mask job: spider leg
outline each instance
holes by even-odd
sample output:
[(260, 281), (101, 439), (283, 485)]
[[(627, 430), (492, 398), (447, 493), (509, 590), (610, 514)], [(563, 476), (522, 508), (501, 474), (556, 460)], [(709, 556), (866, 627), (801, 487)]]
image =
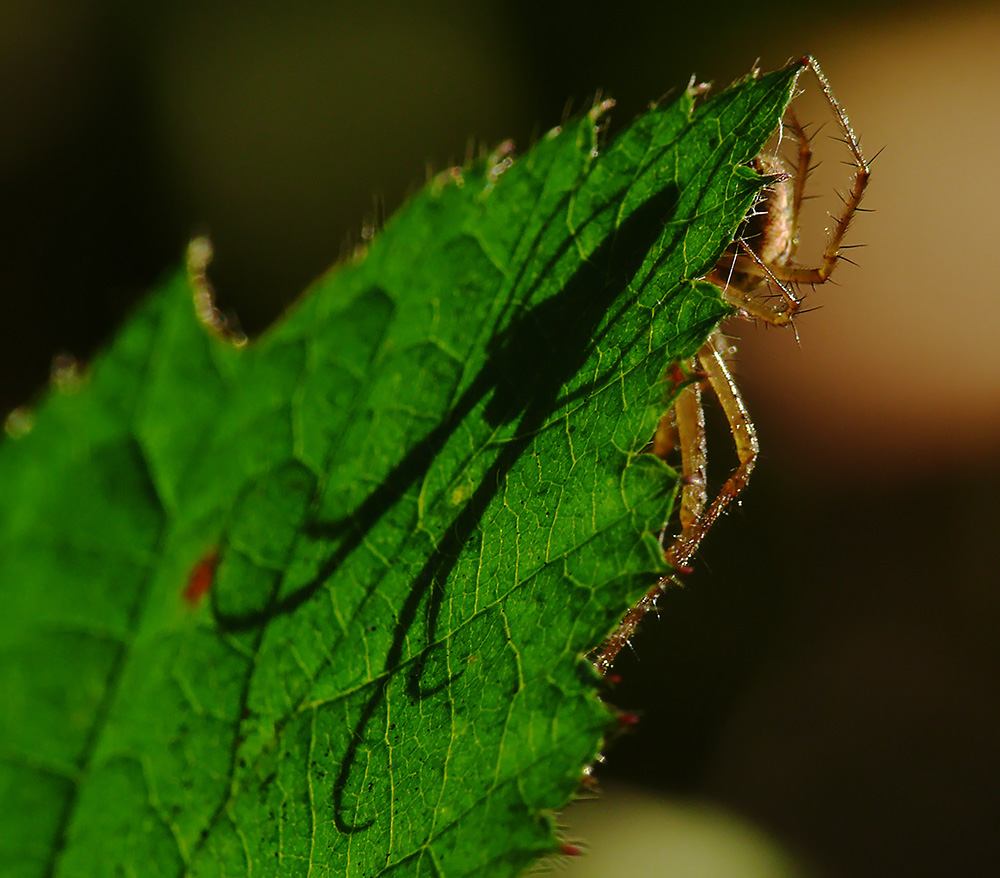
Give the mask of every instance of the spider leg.
[[(665, 552), (666, 560), (679, 572), (689, 571), (687, 565), (707, 532), (723, 511), (743, 490), (753, 469), (759, 448), (755, 429), (725, 360), (728, 343), (720, 331), (716, 329), (699, 351), (697, 359), (707, 382), (722, 406), (735, 441), (739, 465), (723, 486), (711, 505), (707, 505), (706, 476), (707, 448), (700, 382), (690, 384), (679, 393), (670, 412), (662, 419), (653, 443), (653, 452), (662, 458), (674, 447), (674, 429), (680, 447), (684, 480), (681, 492), (680, 517), (682, 532)], [(617, 628), (604, 643), (594, 661), (597, 671), (602, 675), (607, 673), (621, 649), (626, 646), (644, 615), (653, 608), (658, 594), (674, 581), (672, 576), (665, 576), (631, 608)]]
[[(845, 112), (835, 97), (827, 79), (816, 61), (811, 56), (803, 59), (804, 65), (813, 72), (834, 114), (843, 135), (842, 141), (851, 152), (855, 169), (850, 191), (843, 199), (844, 207), (831, 232), (820, 265), (816, 268), (801, 268), (788, 265), (770, 266), (776, 278), (784, 282), (794, 284), (820, 284), (826, 282), (835, 269), (843, 241), (867, 188), (870, 172), (869, 165), (862, 153), (858, 139)], [(803, 143), (808, 147), (808, 140), (803, 131), (800, 137), (800, 162), (802, 155)], [(801, 203), (801, 191), (797, 197)], [(803, 166), (799, 166), (800, 177)], [(800, 188), (796, 180), (796, 189)]]
[[(664, 460), (679, 446), (681, 453), (682, 481), (680, 507), (680, 518), (683, 531), (693, 525), (701, 514), (707, 502), (706, 477), (707, 448), (701, 386), (700, 380), (690, 381), (695, 372), (694, 360), (674, 364), (667, 372), (667, 377), (676, 387), (687, 382), (677, 394), (671, 407), (660, 420), (650, 450), (656, 456)], [(628, 612), (613, 633), (606, 639), (593, 661), (599, 674), (606, 675), (619, 652), (626, 646), (643, 616), (654, 607), (656, 598), (673, 580), (669, 575), (658, 581)]]
[(756, 252), (741, 240), (740, 245), (744, 252), (737, 255), (733, 261), (734, 270), (739, 271), (743, 276), (757, 275), (778, 289), (778, 293), (771, 296), (762, 296), (757, 293), (757, 284), (744, 289), (737, 285), (730, 285), (721, 289), (724, 298), (746, 316), (752, 319), (760, 319), (772, 325), (783, 326), (791, 323), (800, 309), (801, 301), (775, 271), (775, 266), (766, 264)]
[(667, 560), (677, 567), (686, 567), (707, 532), (725, 509), (744, 489), (754, 468), (759, 449), (756, 432), (735, 381), (725, 361), (728, 343), (720, 331), (716, 329), (698, 353), (699, 364), (706, 374), (709, 385), (719, 401), (728, 422), (735, 443), (739, 465), (723, 485), (711, 504), (699, 512), (689, 524), (682, 524), (682, 533), (667, 551)]
[[(810, 138), (790, 106), (786, 111), (785, 123), (794, 133), (798, 147), (798, 155), (795, 168), (792, 207), (793, 222), (797, 226), (807, 182), (811, 169), (812, 151)], [(798, 234), (793, 240), (789, 258), (793, 258), (798, 245)]]
[[(790, 307), (784, 310), (764, 305), (754, 306), (748, 292), (727, 290), (726, 294), (736, 307), (752, 316), (774, 323), (787, 323), (798, 309), (797, 304), (786, 285), (813, 285), (825, 283), (833, 273), (839, 260), (844, 239), (867, 189), (870, 173), (869, 164), (861, 151), (860, 144), (847, 116), (834, 95), (828, 81), (816, 61), (809, 56), (803, 60), (804, 66), (813, 72), (832, 110), (842, 133), (841, 141), (849, 148), (855, 168), (849, 192), (841, 197), (844, 206), (831, 231), (819, 265), (815, 267), (802, 267), (791, 263), (797, 244), (796, 237), (786, 260), (763, 262), (756, 253), (744, 246), (744, 252), (736, 254), (731, 270), (777, 284), (781, 295)], [(791, 209), (793, 221), (796, 225), (809, 172), (812, 153), (809, 137), (790, 109), (786, 115), (786, 122), (795, 134), (799, 151), (795, 174)]]
[[(696, 381), (683, 388), (675, 398), (672, 409), (665, 417), (654, 441), (654, 453), (663, 458), (677, 446), (681, 450), (682, 485), (679, 515), (682, 528), (688, 528), (699, 517), (707, 502), (706, 478), (707, 458), (707, 447), (701, 383)], [(660, 433), (665, 423), (669, 424), (670, 435), (668, 441), (661, 438)], [(693, 372), (693, 362), (688, 364), (687, 373)]]

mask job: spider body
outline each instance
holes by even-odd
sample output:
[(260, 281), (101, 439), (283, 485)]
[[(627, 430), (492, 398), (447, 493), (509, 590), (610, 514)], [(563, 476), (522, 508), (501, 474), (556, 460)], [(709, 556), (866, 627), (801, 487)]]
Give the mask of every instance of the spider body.
[[(778, 156), (759, 155), (752, 165), (762, 176), (771, 178), (772, 182), (754, 211), (748, 218), (741, 237), (763, 266), (787, 266), (792, 262), (798, 243), (798, 208), (795, 202), (795, 177), (791, 168)], [(724, 256), (711, 277), (723, 290), (731, 286), (748, 293), (753, 292), (766, 282), (765, 275), (738, 267), (733, 258), (737, 254), (730, 249), (728, 259)], [(730, 267), (731, 274), (723, 275)]]

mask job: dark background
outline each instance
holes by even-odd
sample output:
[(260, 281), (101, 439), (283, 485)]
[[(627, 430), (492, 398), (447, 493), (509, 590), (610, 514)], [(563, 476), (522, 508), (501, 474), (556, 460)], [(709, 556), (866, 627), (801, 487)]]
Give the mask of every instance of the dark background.
[[(588, 106), (596, 90), (617, 98), (619, 123), (694, 74), (722, 86), (760, 60), (769, 69), (809, 51), (819, 57), (871, 155), (882, 146), (866, 207), (851, 239), (871, 245), (810, 301), (824, 308), (800, 319), (801, 351), (791, 335), (737, 324), (743, 384), (765, 451), (742, 506), (711, 534), (684, 589), (671, 592), (618, 667), (617, 704), (643, 713), (644, 721), (611, 751), (601, 776), (730, 808), (827, 876), (993, 875), (1000, 860), (1000, 601), (993, 543), (999, 536), (1000, 312), (995, 253), (1000, 15), (978, 6), (830, 4), (658, 4), (620, 0), (594, 15), (574, 3), (494, 2), (462, 8), (442, 2), (360, 4), (3, 0), (0, 20), (0, 411), (28, 402), (44, 387), (53, 356), (66, 351), (86, 360), (108, 338), (143, 291), (178, 264), (189, 236), (208, 231), (218, 254), (211, 270), (222, 308), (235, 310), (249, 333), (259, 332), (371, 222), (390, 212), (435, 169), (510, 136), (523, 148), (571, 109)], [(811, 82), (799, 116), (829, 123), (815, 144), (824, 169), (815, 176), (801, 259), (820, 252), (825, 210), (837, 210), (832, 188), (848, 180), (832, 121)], [(715, 450), (728, 445), (723, 429), (712, 432)]]

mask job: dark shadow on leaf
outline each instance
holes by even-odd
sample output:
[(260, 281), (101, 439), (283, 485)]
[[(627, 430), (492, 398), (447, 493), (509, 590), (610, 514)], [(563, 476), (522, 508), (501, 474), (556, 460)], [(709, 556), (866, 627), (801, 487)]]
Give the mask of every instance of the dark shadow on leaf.
[[(313, 580), (264, 609), (215, 619), (223, 630), (234, 632), (257, 628), (276, 616), (290, 613), (305, 603), (361, 543), (367, 533), (428, 469), (456, 429), (492, 390), (483, 416), (492, 427), (521, 420), (517, 434), (530, 436), (544, 422), (545, 414), (537, 415), (541, 403), (550, 412), (561, 388), (574, 375), (590, 351), (597, 328), (613, 303), (627, 288), (649, 250), (658, 239), (676, 207), (678, 192), (670, 185), (636, 209), (578, 270), (558, 294), (539, 304), (526, 309), (489, 343), (487, 361), (441, 424), (420, 440), (352, 513), (336, 522), (307, 522), (303, 530), (307, 536), (339, 543)], [(561, 253), (551, 258), (548, 272)], [(604, 210), (614, 210), (618, 205), (610, 204)]]
[[(335, 823), (341, 832), (357, 832), (372, 825), (373, 820), (352, 824), (343, 818), (343, 798), (362, 735), (384, 698), (388, 680), (399, 666), (407, 635), (426, 596), (426, 639), (432, 644), (437, 638), (437, 624), (447, 581), (466, 544), (479, 529), (482, 516), (512, 468), (548, 416), (561, 388), (583, 364), (591, 347), (593, 335), (614, 300), (624, 292), (652, 244), (659, 238), (664, 222), (676, 206), (677, 192), (671, 187), (633, 213), (614, 238), (608, 238), (590, 262), (585, 262), (559, 294), (527, 311), (491, 344), (490, 358), (475, 382), (495, 388), (484, 415), (491, 425), (518, 420), (517, 438), (504, 445), (474, 492), (448, 528), (436, 549), (416, 578), (400, 613), (383, 669), (384, 673), (362, 711), (333, 789)], [(409, 696), (416, 700), (431, 696), (450, 685), (457, 675), (426, 690), (421, 683), (427, 651), (409, 667), (407, 682)]]

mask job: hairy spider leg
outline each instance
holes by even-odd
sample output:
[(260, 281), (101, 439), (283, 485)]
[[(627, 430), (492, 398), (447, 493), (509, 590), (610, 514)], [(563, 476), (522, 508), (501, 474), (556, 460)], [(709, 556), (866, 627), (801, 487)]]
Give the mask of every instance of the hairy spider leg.
[[(705, 482), (706, 458), (705, 420), (701, 404), (694, 386), (683, 389), (675, 407), (684, 476), (681, 504), (681, 533), (666, 552), (667, 560), (676, 568), (686, 568), (705, 535), (729, 503), (736, 499), (749, 481), (759, 450), (757, 434), (736, 383), (725, 361), (731, 347), (721, 331), (715, 330), (697, 354), (698, 362), (706, 377), (706, 381), (722, 407), (734, 440), (739, 463), (708, 508)], [(689, 471), (697, 475), (694, 479), (688, 477)], [(690, 404), (683, 399), (687, 394)]]
[[(724, 295), (737, 307), (751, 316), (778, 325), (790, 322), (799, 309), (801, 301), (792, 295), (786, 284), (798, 285), (802, 284), (815, 285), (828, 281), (840, 259), (843, 242), (852, 221), (858, 211), (869, 181), (870, 168), (847, 116), (837, 100), (822, 70), (813, 58), (805, 58), (804, 63), (814, 74), (833, 112), (843, 135), (840, 139), (850, 150), (854, 172), (850, 190), (846, 196), (838, 194), (843, 202), (843, 208), (829, 235), (820, 265), (816, 267), (797, 266), (792, 261), (797, 245), (797, 233), (793, 237), (786, 256), (773, 261), (744, 244), (744, 253), (735, 256), (734, 270), (776, 283), (788, 307), (780, 312), (766, 305), (766, 301), (749, 297), (750, 290), (724, 290)], [(793, 193), (788, 218), (796, 230), (812, 155), (810, 139), (794, 115), (790, 111), (785, 119), (798, 140), (799, 153), (794, 179)], [(774, 185), (779, 186), (784, 182), (779, 180)]]
[[(682, 479), (680, 514), (682, 531), (665, 553), (666, 559), (678, 573), (689, 572), (688, 564), (705, 535), (727, 506), (738, 497), (747, 483), (754, 467), (759, 448), (756, 432), (734, 379), (724, 360), (731, 346), (719, 330), (715, 330), (697, 354), (697, 361), (702, 371), (677, 394), (671, 411), (660, 421), (652, 452), (661, 458), (679, 445), (681, 453)], [(719, 401), (728, 422), (736, 447), (739, 464), (709, 506), (707, 491), (707, 447), (704, 411), (701, 398), (703, 382), (708, 385)], [(675, 579), (672, 575), (663, 578), (630, 610), (614, 633), (605, 641), (594, 662), (599, 674), (606, 674), (620, 651), (629, 641), (641, 619), (653, 607), (660, 592)], [(686, 364), (688, 374), (694, 373), (693, 363)]]
[(699, 516), (707, 502), (707, 443), (704, 410), (702, 404), (702, 383), (708, 375), (695, 371), (695, 360), (691, 359), (672, 367), (668, 374), (676, 388), (680, 388), (671, 408), (660, 421), (653, 443), (652, 453), (664, 460), (677, 448), (681, 448), (682, 462), (682, 489), (679, 516), (682, 529), (688, 529)]

